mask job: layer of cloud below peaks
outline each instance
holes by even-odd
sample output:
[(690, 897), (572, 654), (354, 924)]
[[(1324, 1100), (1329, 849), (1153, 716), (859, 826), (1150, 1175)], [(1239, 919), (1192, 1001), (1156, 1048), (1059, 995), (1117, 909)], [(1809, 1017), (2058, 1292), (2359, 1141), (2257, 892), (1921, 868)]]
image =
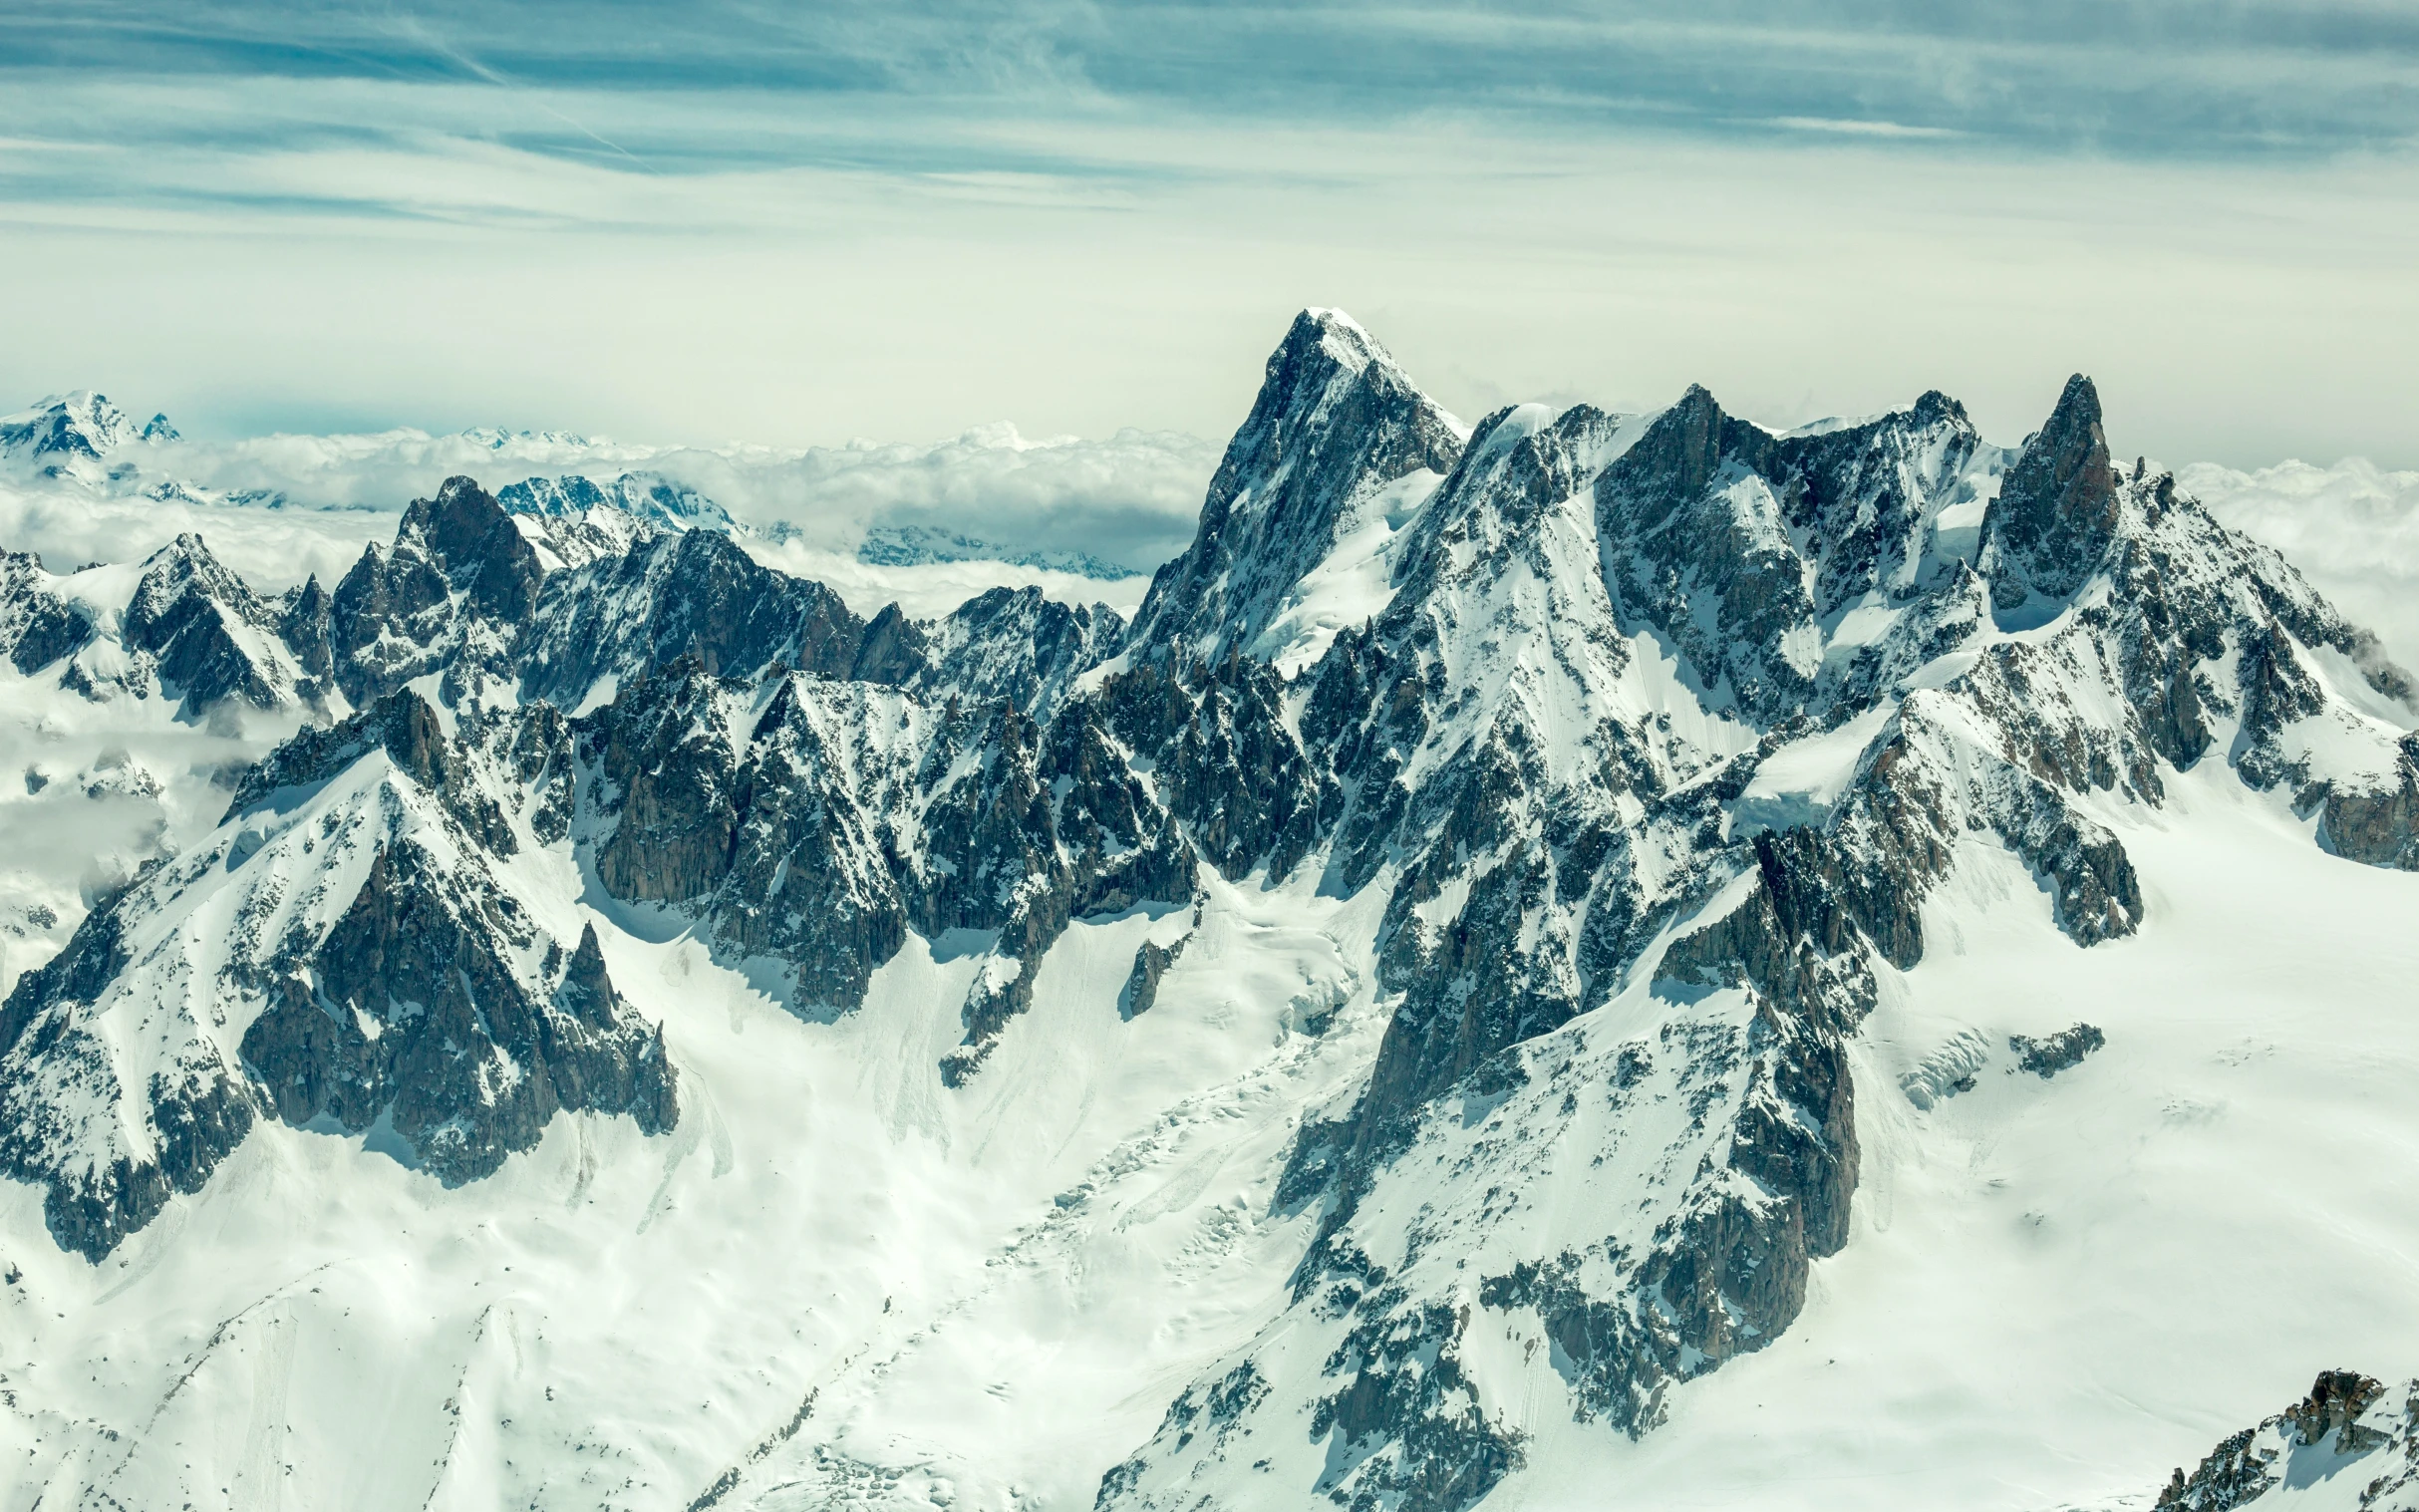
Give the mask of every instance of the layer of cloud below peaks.
[[(801, 450), (657, 448), (563, 433), (301, 435), (137, 446), (111, 459), (141, 470), (122, 482), (98, 486), (29, 478), (0, 486), (0, 546), (39, 552), (53, 568), (137, 558), (188, 530), (255, 584), (275, 591), (314, 575), (332, 585), (370, 542), (392, 539), (406, 503), (458, 473), (496, 490), (527, 477), (655, 472), (697, 489), (763, 536), (757, 550), (784, 569), (825, 580), (867, 614), (894, 597), (916, 614), (938, 614), (992, 585), (1035, 583), (1061, 597), (1103, 601), (1128, 612), (1139, 602), (1142, 577), (1188, 542), (1217, 449), (1188, 435), (1127, 431), (1102, 441), (1023, 439), (1012, 426), (994, 425), (933, 445), (873, 445)], [(1062, 552), (1132, 569), (1122, 583), (990, 562), (876, 568), (854, 560), (858, 546), (873, 526), (935, 528), (1027, 552)], [(174, 479), (205, 490), (194, 499), (144, 491)], [(224, 502), (227, 494), (254, 494), (253, 502)]]

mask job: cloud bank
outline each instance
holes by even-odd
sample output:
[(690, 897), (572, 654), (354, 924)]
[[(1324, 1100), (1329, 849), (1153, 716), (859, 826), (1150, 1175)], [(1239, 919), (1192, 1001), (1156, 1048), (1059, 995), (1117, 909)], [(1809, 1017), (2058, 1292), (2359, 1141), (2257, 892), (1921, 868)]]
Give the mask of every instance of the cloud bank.
[[(1003, 423), (930, 445), (873, 444), (801, 450), (662, 448), (567, 433), (478, 432), (438, 436), (416, 431), (136, 444), (110, 454), (112, 478), (84, 482), (23, 477), (0, 485), (0, 545), (40, 552), (54, 567), (138, 557), (189, 530), (257, 585), (278, 590), (314, 575), (332, 585), (370, 541), (390, 539), (410, 498), (431, 495), (448, 475), (469, 474), (494, 491), (526, 477), (654, 471), (696, 488), (759, 534), (755, 547), (774, 564), (827, 581), (868, 614), (896, 596), (914, 613), (938, 613), (991, 586), (1037, 583), (1059, 595), (1131, 610), (1150, 571), (1189, 541), (1217, 449), (1188, 435), (1126, 431), (1105, 440), (1028, 440)], [(947, 528), (1030, 551), (1059, 551), (1129, 568), (1131, 579), (1117, 583), (990, 562), (874, 567), (854, 560), (866, 532), (879, 526)]]
[(2401, 667), (2419, 673), (2419, 471), (2383, 469), (2364, 459), (2351, 458), (2323, 468), (2297, 460), (2247, 472), (2204, 462), (2178, 469), (2179, 487), (2203, 501), (2222, 521), (2277, 548), (2353, 622), (2375, 631)]

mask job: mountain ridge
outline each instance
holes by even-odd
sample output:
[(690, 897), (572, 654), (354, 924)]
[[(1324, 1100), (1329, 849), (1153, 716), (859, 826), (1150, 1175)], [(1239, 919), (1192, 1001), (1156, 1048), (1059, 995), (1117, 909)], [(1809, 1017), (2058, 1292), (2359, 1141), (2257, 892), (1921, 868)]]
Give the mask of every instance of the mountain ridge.
[[(1098, 1480), (1097, 1506), (1172, 1509), (1236, 1491), (1235, 1466), (1341, 1505), (1457, 1512), (1521, 1472), (1534, 1425), (1510, 1404), (1546, 1400), (1633, 1439), (1655, 1431), (1687, 1383), (1787, 1336), (1822, 1261), (1848, 1246), (1862, 1165), (1858, 1035), (1933, 945), (1926, 906), (1986, 851), (2011, 859), (2072, 948), (2129, 939), (2158, 905), (2128, 851), (2126, 826), (2212, 757), (2345, 861), (2419, 871), (2419, 738), (2367, 711), (2410, 701), (2410, 682), (2276, 555), (2223, 528), (2163, 475), (2114, 466), (2095, 387), (2076, 375), (2044, 429), (2012, 454), (1988, 446), (1945, 395), (1867, 422), (1783, 437), (1735, 419), (1697, 387), (1653, 416), (1513, 405), (1461, 428), (1346, 316), (1306, 310), (1288, 331), (1207, 494), (1193, 546), (1158, 572), (1133, 623), (999, 589), (938, 622), (854, 615), (828, 588), (766, 568), (720, 530), (646, 531), (573, 562), (467, 477), (451, 478), (338, 582), (261, 600), (190, 539), (147, 563), (123, 613), (12, 557), (0, 633), (19, 673), (87, 698), (178, 696), (187, 720), (230, 701), (324, 718), (247, 771), (214, 833), (96, 906), (59, 959), (24, 976), (0, 1013), (1, 1164), (46, 1190), (51, 1234), (96, 1265), (231, 1154), (256, 1120), (387, 1132), (449, 1184), (479, 1180), (537, 1140), (555, 1108), (591, 1108), (667, 1135), (691, 1112), (663, 1034), (612, 986), (593, 917), (660, 920), (809, 1026), (866, 1013), (884, 973), (945, 941), (962, 974), (951, 1041), (922, 1065), (933, 1097), (981, 1097), (1026, 1022), (1049, 1009), (1048, 964), (1115, 921), (1143, 921), (1115, 1016), (1147, 1019), (1243, 888), (1368, 905), (1345, 998), (1288, 1005), (1289, 1037), (1317, 1040), (1347, 1002), (1377, 1016), (1366, 1073), (1342, 1101), (1304, 1109), (1273, 1178), (1271, 1214), (1307, 1226), (1274, 1311), (1198, 1367), (1151, 1433)], [(454, 935), (476, 946), (465, 963), (385, 943)], [(203, 916), (251, 920), (225, 957), (201, 935)], [(1531, 1216), (1523, 1193), (1569, 1188), (1586, 1199)]]

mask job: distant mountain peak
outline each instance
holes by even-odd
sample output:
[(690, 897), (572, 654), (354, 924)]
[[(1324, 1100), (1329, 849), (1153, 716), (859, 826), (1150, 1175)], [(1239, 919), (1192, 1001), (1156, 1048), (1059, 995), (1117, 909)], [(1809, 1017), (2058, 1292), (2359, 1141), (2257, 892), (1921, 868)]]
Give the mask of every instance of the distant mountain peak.
[(20, 455), (55, 466), (73, 467), (77, 464), (98, 462), (111, 452), (138, 439), (140, 434), (133, 422), (105, 396), (93, 391), (77, 391), (49, 397), (29, 410), (0, 419), (0, 454)]
[(572, 449), (581, 449), (596, 445), (599, 439), (572, 432), (519, 430), (501, 427), (468, 428), (458, 434), (464, 439), (494, 451), (504, 451), (517, 445)]
[(1074, 574), (1102, 581), (1117, 581), (1141, 575), (1132, 568), (1080, 551), (1017, 546), (986, 540), (933, 526), (878, 525), (869, 529), (856, 554), (859, 561), (870, 565), (903, 566), (985, 561)]
[(603, 479), (580, 474), (528, 477), (500, 489), (495, 498), (508, 513), (547, 516), (575, 516), (595, 508), (615, 509), (660, 528), (677, 531), (704, 527), (745, 535), (753, 534), (721, 506), (691, 486), (654, 471), (634, 469)]

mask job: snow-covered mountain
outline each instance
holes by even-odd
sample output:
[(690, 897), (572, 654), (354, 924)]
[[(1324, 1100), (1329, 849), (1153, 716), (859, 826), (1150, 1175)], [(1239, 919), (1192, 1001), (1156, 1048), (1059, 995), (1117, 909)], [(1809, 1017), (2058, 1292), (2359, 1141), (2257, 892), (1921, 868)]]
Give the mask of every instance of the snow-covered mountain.
[(162, 413), (140, 425), (102, 395), (88, 390), (48, 398), (29, 410), (0, 418), (0, 463), (47, 474), (91, 478), (105, 475), (112, 454), (139, 443), (173, 442), (181, 438)]
[[(2419, 713), (2408, 678), (2274, 552), (2223, 527), (2161, 471), (2114, 460), (2097, 391), (2079, 376), (2022, 446), (1992, 447), (1945, 395), (1870, 421), (1773, 433), (1695, 389), (1653, 415), (1515, 405), (1465, 427), (1346, 316), (1314, 309), (1293, 323), (1211, 484), (1191, 546), (1156, 574), (1135, 618), (999, 588), (938, 617), (875, 613), (762, 563), (693, 499), (452, 478), (335, 582), (261, 596), (188, 537), (141, 564), (57, 574), (24, 555), (0, 559), (0, 692), (39, 729), (227, 727), (214, 760), (157, 758), (163, 818), (132, 874), (11, 904), (63, 949), (18, 977), (0, 1019), (0, 1256), (25, 1344), (0, 1359), (0, 1445), (34, 1498), (142, 1505), (1540, 1508), (1592, 1504), (2041, 1506), (2134, 1497), (2321, 1359), (2419, 1354), (2406, 1294), (2419, 1223), (2406, 1202), (2409, 917), (2419, 898)], [(2325, 1279), (2293, 1328), (2240, 1328), (2291, 1276)], [(35, 760), (0, 815), (81, 800)], [(2242, 1445), (2167, 1504), (2256, 1479)], [(2262, 1203), (2304, 1220), (2263, 1244)]]
[(1080, 551), (1022, 548), (929, 526), (882, 525), (870, 529), (856, 553), (858, 561), (877, 566), (907, 566), (972, 561), (994, 561), (1068, 573), (1105, 582), (1137, 576), (1131, 569)]

